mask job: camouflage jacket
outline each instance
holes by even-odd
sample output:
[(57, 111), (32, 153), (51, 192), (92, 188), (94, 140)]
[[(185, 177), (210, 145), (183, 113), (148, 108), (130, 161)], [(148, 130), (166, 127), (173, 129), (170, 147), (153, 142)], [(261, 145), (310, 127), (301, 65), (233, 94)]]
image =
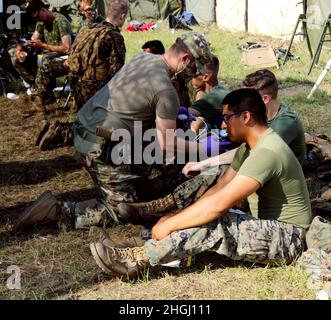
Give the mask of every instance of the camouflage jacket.
[(71, 26), (69, 21), (66, 17), (61, 14), (57, 13), (53, 13), (55, 18), (51, 24), (46, 24), (42, 22), (38, 22), (36, 25), (36, 31), (42, 36), (45, 43), (52, 45), (61, 45), (62, 41), (62, 37), (69, 34), (71, 36), (72, 32)]
[[(70, 72), (77, 75), (82, 81), (100, 81), (106, 83), (110, 80), (119, 69), (124, 65), (126, 50), (123, 37), (120, 33), (119, 28), (105, 21), (100, 25), (92, 25), (85, 27), (79, 32), (71, 50), (68, 61), (69, 63)], [(93, 35), (95, 40), (91, 43), (88, 38), (92, 39), (92, 31), (100, 32), (100, 36)], [(107, 32), (105, 32), (103, 27), (102, 33), (97, 30), (102, 30), (101, 25), (108, 28)]]

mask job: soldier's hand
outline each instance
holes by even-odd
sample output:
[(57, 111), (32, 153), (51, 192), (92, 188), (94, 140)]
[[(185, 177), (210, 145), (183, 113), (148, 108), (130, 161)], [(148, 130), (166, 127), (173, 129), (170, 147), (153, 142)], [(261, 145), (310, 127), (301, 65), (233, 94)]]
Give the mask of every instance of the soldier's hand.
[(169, 214), (171, 215), (164, 216), (156, 223), (152, 229), (151, 234), (152, 232), (152, 239), (157, 241), (161, 240), (167, 236), (171, 233), (171, 231), (168, 227), (167, 221), (171, 216), (172, 218), (173, 214)]
[(35, 40), (30, 40), (30, 44), (34, 47), (37, 48), (44, 49), (44, 45), (45, 46), (43, 42), (41, 40), (37, 39)]

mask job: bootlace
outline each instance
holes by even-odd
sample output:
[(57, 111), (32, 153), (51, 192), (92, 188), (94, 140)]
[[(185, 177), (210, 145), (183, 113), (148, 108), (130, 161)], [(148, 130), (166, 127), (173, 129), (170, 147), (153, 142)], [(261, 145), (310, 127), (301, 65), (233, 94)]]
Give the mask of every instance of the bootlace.
[(128, 260), (140, 262), (138, 261), (146, 261), (146, 256), (144, 252), (144, 248), (143, 247), (125, 248), (119, 248), (111, 247), (112, 252), (117, 259), (120, 260), (128, 261)]

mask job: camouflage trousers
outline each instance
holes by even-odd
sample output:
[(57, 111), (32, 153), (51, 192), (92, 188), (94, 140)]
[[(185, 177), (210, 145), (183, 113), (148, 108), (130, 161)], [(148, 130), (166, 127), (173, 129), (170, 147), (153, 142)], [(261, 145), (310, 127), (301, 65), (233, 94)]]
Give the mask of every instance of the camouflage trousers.
[(263, 220), (255, 218), (247, 214), (241, 214), (231, 210), (226, 214), (221, 216), (217, 221), (201, 227), (187, 229), (174, 232), (169, 235), (160, 241), (149, 240), (144, 244), (145, 252), (149, 258), (150, 264), (153, 266), (194, 255), (207, 251), (213, 251), (219, 254), (224, 255), (232, 259), (265, 264), (284, 263), (289, 263), (296, 259), (302, 252), (304, 248), (304, 230), (276, 220)]
[(79, 110), (91, 97), (105, 85), (105, 82), (97, 81), (92, 81), (76, 80), (75, 79), (73, 89), (74, 87), (74, 93), (73, 91), (76, 109)]
[(181, 184), (173, 191), (173, 195), (178, 209), (182, 209), (188, 206), (197, 200), (209, 189), (214, 185), (221, 176), (223, 176), (229, 165), (221, 165), (223, 166), (215, 167), (209, 171), (204, 172), (186, 181)]
[(56, 86), (56, 78), (61, 77), (68, 74), (69, 69), (63, 64), (63, 60), (59, 58), (47, 57), (46, 55), (43, 59), (41, 64), (38, 69), (35, 81), (35, 89), (34, 94), (43, 98), (48, 98), (53, 97), (53, 90)]
[(33, 86), (34, 85), (37, 72), (38, 68), (37, 63), (37, 55), (29, 56), (27, 57), (26, 61), (22, 62), (19, 62), (16, 56), (16, 50), (15, 48), (11, 48), (8, 52), (10, 56), (12, 64), (20, 76), (28, 83)]
[(183, 168), (175, 166), (161, 166), (157, 168), (153, 166), (144, 164), (138, 165), (121, 165), (115, 166), (107, 165), (102, 161), (98, 159), (92, 161), (91, 166), (87, 168), (96, 186), (100, 191), (100, 197), (97, 199), (93, 199), (75, 203), (71, 202), (61, 203), (62, 210), (68, 210), (70, 215), (74, 217), (75, 224), (76, 228), (86, 228), (92, 225), (100, 225), (107, 226), (111, 222), (118, 222), (117, 215), (117, 205), (122, 202), (131, 203), (129, 202), (148, 201), (169, 193), (169, 188), (175, 188), (174, 184), (181, 182), (179, 172)]

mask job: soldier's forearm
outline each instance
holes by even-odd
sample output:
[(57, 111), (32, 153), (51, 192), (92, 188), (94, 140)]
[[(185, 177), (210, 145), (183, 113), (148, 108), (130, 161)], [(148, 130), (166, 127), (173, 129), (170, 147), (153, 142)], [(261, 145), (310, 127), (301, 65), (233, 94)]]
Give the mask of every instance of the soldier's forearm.
[(44, 43), (42, 47), (43, 50), (46, 50), (51, 52), (68, 53), (70, 49), (68, 46), (60, 45), (61, 46), (56, 45), (52, 45)]

